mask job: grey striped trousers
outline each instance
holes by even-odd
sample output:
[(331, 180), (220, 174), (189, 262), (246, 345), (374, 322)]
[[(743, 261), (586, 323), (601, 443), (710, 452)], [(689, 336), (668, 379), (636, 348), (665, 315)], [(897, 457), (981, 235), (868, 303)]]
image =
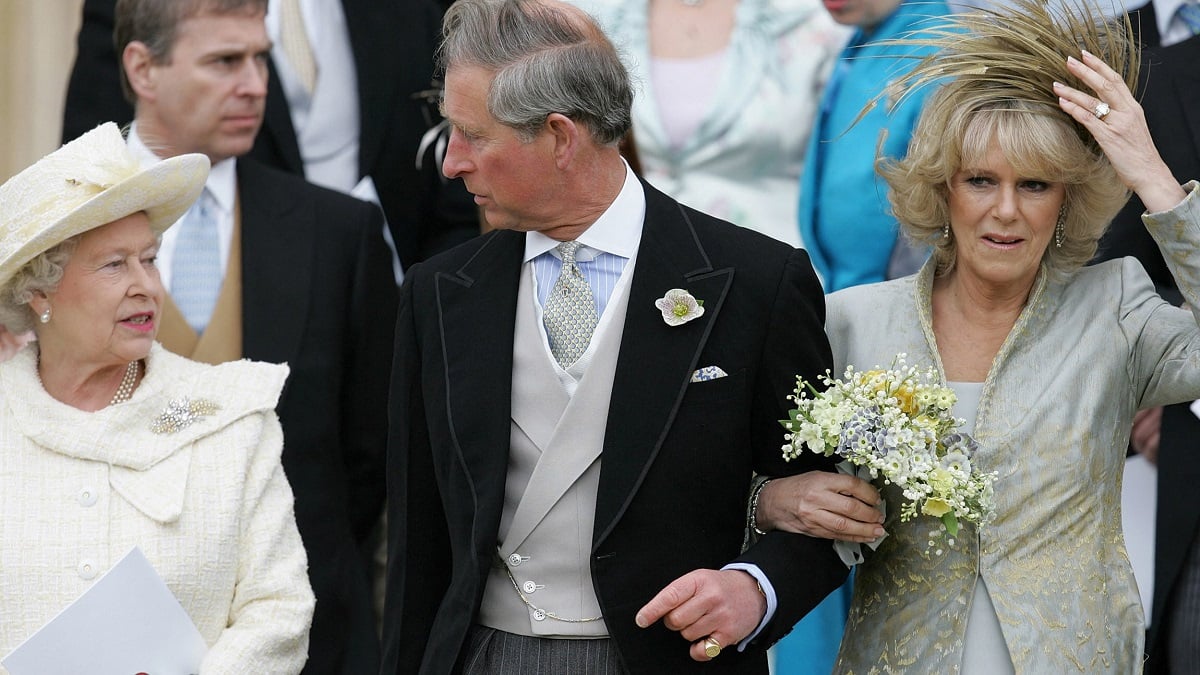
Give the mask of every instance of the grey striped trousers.
[(466, 657), (463, 675), (626, 675), (628, 671), (622, 666), (612, 639), (550, 639), (518, 635), (475, 624), (469, 631)]
[(1200, 530), (1193, 535), (1191, 547), (1180, 574), (1167, 611), (1169, 615), (1166, 624), (1168, 642), (1167, 647), (1168, 663), (1172, 674), (1200, 673)]

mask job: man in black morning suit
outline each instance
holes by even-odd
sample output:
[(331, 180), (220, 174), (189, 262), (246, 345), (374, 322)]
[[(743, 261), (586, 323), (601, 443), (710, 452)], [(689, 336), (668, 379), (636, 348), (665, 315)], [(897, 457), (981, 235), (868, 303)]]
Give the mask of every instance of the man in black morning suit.
[[(1138, 451), (1157, 452), (1158, 490), (1153, 602), (1146, 644), (1148, 674), (1200, 672), (1200, 602), (1184, 603), (1185, 590), (1189, 585), (1194, 599), (1200, 595), (1200, 501), (1195, 496), (1196, 485), (1200, 485), (1200, 421), (1185, 403), (1163, 408), (1157, 449), (1153, 440), (1156, 412), (1135, 425), (1132, 444)], [(1200, 175), (1200, 70), (1200, 39), (1170, 17), (1177, 2), (1164, 12), (1156, 1), (1131, 11), (1129, 17), (1143, 44), (1140, 100), (1154, 143), (1177, 178), (1184, 179)], [(1100, 259), (1132, 255), (1142, 262), (1164, 297), (1177, 304), (1183, 300), (1157, 246), (1141, 222), (1144, 205), (1135, 195), (1114, 221), (1101, 243)], [(1180, 655), (1179, 650), (1190, 651), (1190, 656)]]
[[(357, 81), (360, 132), (359, 175), (373, 178), (403, 267), (479, 234), (478, 218), (458, 185), (440, 186), (429, 172), (418, 172), (414, 159), (422, 136), (431, 123), (425, 102), (413, 94), (429, 89), (433, 70), (433, 55), (442, 8), (431, 0), (341, 0)], [(107, 120), (123, 124), (133, 119), (133, 110), (120, 94), (119, 59), (112, 41), (115, 0), (84, 0), (76, 57), (68, 87), (64, 113), (63, 139), (69, 140)], [(288, 103), (272, 59), (263, 126), (248, 156), (272, 166), (304, 177), (305, 170)]]
[[(448, 176), (462, 176), (495, 231), (413, 267), (402, 286), (391, 396), (388, 474), (389, 539), (383, 673), (631, 672), (660, 674), (692, 672), (767, 673), (765, 650), (847, 575), (828, 541), (772, 532), (741, 553), (752, 475), (794, 473), (832, 466), (816, 454), (785, 464), (781, 426), (797, 373), (810, 380), (830, 366), (822, 291), (805, 253), (682, 206), (634, 176), (619, 155), (618, 143), (629, 125), (630, 83), (611, 44), (585, 13), (555, 0), (458, 0), (446, 15), (444, 112), (453, 127), (443, 167)], [(702, 302), (703, 313), (669, 303), (666, 314), (691, 320), (670, 326), (657, 302), (677, 288)]]
[[(118, 0), (116, 38), (136, 115), (127, 143), (147, 162), (187, 152), (204, 152), (214, 164), (201, 199), (228, 251), (214, 305), (198, 327), (180, 299), (201, 284), (177, 271), (197, 249), (184, 238), (188, 215), (164, 234), (158, 261), (168, 293), (158, 338), (169, 349), (198, 360), (217, 362), (245, 358), (289, 364), (290, 374), (277, 409), (284, 431), (283, 467), (294, 492), (297, 524), (308, 556), (309, 575), (317, 601), (305, 673), (358, 675), (378, 668), (378, 647), (366, 561), (359, 551), (383, 509), (387, 382), (397, 296), (378, 208), (243, 157), (260, 126), (266, 89), (268, 40), (264, 26), (265, 0), (226, 1), (219, 11), (201, 0)], [(158, 55), (149, 47), (170, 32)]]

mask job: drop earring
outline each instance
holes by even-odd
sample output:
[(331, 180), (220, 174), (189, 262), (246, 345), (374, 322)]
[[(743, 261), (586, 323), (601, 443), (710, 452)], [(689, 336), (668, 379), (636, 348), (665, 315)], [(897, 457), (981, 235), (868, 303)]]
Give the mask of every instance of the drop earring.
[(47, 305), (44, 311), (39, 315), (39, 319), (42, 324), (46, 324), (50, 322), (51, 316), (51, 309), (49, 305)]
[(949, 240), (951, 235), (951, 229), (948, 223), (943, 226), (942, 230), (943, 234), (943, 240)]
[(1054, 239), (1056, 248), (1061, 248), (1064, 240), (1065, 240), (1065, 205), (1060, 208), (1059, 216), (1055, 226)]

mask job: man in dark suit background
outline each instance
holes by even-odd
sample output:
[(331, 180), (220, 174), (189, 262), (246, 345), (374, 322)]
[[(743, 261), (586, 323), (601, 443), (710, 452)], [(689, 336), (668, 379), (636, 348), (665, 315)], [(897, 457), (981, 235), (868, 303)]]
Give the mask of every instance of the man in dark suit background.
[(823, 457), (783, 462), (781, 426), (797, 374), (811, 380), (830, 365), (821, 288), (804, 252), (682, 206), (636, 177), (619, 155), (618, 143), (629, 127), (632, 90), (614, 48), (584, 12), (555, 0), (458, 0), (446, 14), (444, 113), (452, 125), (443, 171), (463, 179), (495, 231), (411, 268), (402, 287), (392, 385), (388, 473), (389, 550), (382, 673), (593, 673), (767, 673), (765, 649), (847, 576), (829, 541), (773, 531), (742, 553), (747, 498), (755, 472), (772, 475), (832, 467)]
[[(1146, 641), (1148, 674), (1200, 673), (1200, 500), (1195, 499), (1195, 488), (1200, 482), (1200, 422), (1187, 403), (1139, 413), (1130, 444), (1158, 465), (1157, 515), (1152, 612)], [(1154, 143), (1177, 178), (1184, 180), (1200, 176), (1200, 75), (1194, 67), (1200, 60), (1200, 26), (1190, 27), (1175, 11), (1186, 2), (1157, 0), (1130, 12), (1129, 17), (1143, 44), (1140, 99)], [(1145, 206), (1134, 196), (1114, 221), (1101, 244), (1100, 259), (1132, 255), (1141, 260), (1163, 296), (1176, 304), (1184, 301), (1155, 243), (1140, 220)]]
[[(357, 95), (344, 99), (346, 112), (356, 105), (359, 136), (357, 170), (349, 185), (367, 177), (373, 181), (403, 268), (479, 234), (478, 217), (460, 181), (442, 184), (432, 167), (419, 172), (414, 161), (423, 135), (435, 121), (436, 113), (418, 93), (431, 89), (433, 57), (443, 7), (431, 0), (340, 0), (345, 32), (340, 35), (337, 25), (322, 25), (324, 41), (347, 40), (352, 57), (349, 79), (355, 82)], [(121, 95), (119, 58), (112, 39), (115, 0), (85, 0), (77, 46), (77, 54), (67, 91), (63, 131), (64, 142), (107, 120), (124, 124), (133, 119), (133, 110)], [(306, 175), (304, 153), (293, 123), (293, 110), (281, 79), (280, 61), (286, 59), (277, 44), (270, 60), (264, 123), (249, 155), (270, 166), (313, 179), (311, 167)]]
[(383, 508), (387, 377), (395, 314), (396, 292), (378, 208), (245, 158), (261, 125), (266, 94), (269, 41), (264, 24), (266, 0), (224, 0), (220, 6), (210, 0), (119, 0), (116, 6), (116, 43), (122, 57), (123, 82), (137, 110), (128, 142), (147, 162), (189, 152), (204, 152), (214, 164), (203, 194), (189, 214), (164, 234), (158, 260), (167, 292), (159, 338), (167, 348), (198, 360), (217, 362), (242, 358), (288, 363), (292, 371), (277, 409), (284, 429), (283, 466), (294, 493), (297, 523), (308, 555), (309, 575), (317, 600), (306, 673), (367, 673), (379, 667), (367, 561), (360, 552)]

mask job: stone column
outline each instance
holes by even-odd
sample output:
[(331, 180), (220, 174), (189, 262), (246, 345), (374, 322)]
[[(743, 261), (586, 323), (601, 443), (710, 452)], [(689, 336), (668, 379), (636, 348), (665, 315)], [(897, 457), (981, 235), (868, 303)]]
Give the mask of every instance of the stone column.
[(75, 41), (81, 18), (82, 0), (0, 0), (0, 183), (60, 145), (62, 111), (67, 81), (75, 53)]

